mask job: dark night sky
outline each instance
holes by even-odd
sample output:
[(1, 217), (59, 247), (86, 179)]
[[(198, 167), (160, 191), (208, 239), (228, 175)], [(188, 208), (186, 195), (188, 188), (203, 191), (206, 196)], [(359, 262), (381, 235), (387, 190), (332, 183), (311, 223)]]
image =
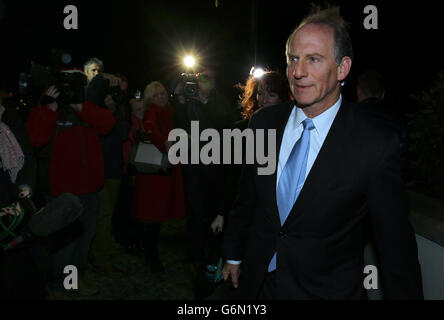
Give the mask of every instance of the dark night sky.
[[(0, 64), (2, 82), (15, 86), (19, 71), (28, 71), (31, 59), (43, 64), (48, 64), (50, 48), (64, 48), (72, 53), (75, 65), (80, 66), (89, 57), (96, 56), (104, 60), (106, 72), (127, 74), (132, 86), (142, 88), (150, 81), (159, 79), (163, 81), (183, 71), (178, 64), (178, 53), (187, 48), (195, 48), (205, 64), (217, 70), (224, 85), (231, 86), (247, 77), (250, 67), (256, 62), (262, 66), (285, 71), (284, 45), (289, 34), (309, 10), (309, 1), (271, 1), (257, 0), (253, 6), (252, 0), (219, 0), (219, 7), (215, 8), (215, 0), (184, 0), (146, 1), (138, 0), (116, 1), (88, 1), (62, 0), (57, 2), (13, 0), (0, 0), (6, 9), (0, 16), (2, 58)], [(444, 50), (439, 42), (443, 28), (441, 12), (437, 3), (428, 0), (419, 2), (405, 2), (388, 5), (386, 1), (329, 1), (340, 5), (343, 16), (351, 23), (355, 57), (346, 92), (353, 98), (353, 85), (359, 70), (370, 67), (381, 71), (387, 78), (392, 95), (399, 96), (424, 88), (435, 79), (438, 71), (444, 67)], [(79, 12), (79, 30), (65, 30), (63, 26), (63, 7), (70, 4), (76, 5)], [(377, 5), (379, 30), (366, 30), (363, 26), (364, 15), (363, 10), (367, 4)], [(253, 10), (257, 11), (257, 33), (254, 27)], [(257, 45), (254, 51), (255, 35)]]

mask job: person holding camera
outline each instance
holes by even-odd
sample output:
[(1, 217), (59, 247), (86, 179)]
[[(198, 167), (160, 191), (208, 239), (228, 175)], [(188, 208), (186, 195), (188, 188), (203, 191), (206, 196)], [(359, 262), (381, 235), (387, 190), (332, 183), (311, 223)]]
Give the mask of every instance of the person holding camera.
[[(63, 289), (64, 267), (68, 265), (73, 265), (77, 268), (80, 275), (84, 275), (87, 267), (89, 249), (97, 227), (97, 212), (99, 204), (98, 191), (104, 184), (104, 162), (99, 136), (106, 134), (113, 128), (115, 121), (111, 111), (96, 105), (85, 99), (86, 76), (81, 71), (67, 73), (61, 71), (59, 83), (48, 88), (43, 96), (39, 105), (31, 109), (26, 125), (32, 145), (37, 148), (49, 147), (49, 174), (50, 196), (54, 197), (66, 192), (72, 193), (80, 197), (84, 210), (79, 219), (83, 228), (83, 233), (53, 254), (52, 273), (53, 280), (52, 289)], [(98, 290), (83, 280), (83, 276), (80, 280), (79, 289), (86, 294), (92, 294)]]
[[(223, 188), (224, 172), (223, 164), (211, 164), (205, 165), (201, 163), (191, 165), (191, 151), (190, 149), (188, 163), (183, 165), (184, 181), (187, 216), (187, 229), (192, 276), (196, 278), (196, 298), (201, 296), (200, 284), (205, 273), (205, 266), (215, 262), (209, 261), (211, 254), (207, 252), (213, 250), (209, 246), (211, 235), (210, 223), (215, 217), (217, 206)], [(199, 136), (202, 131), (208, 128), (216, 129), (221, 133), (223, 128), (230, 128), (232, 120), (231, 105), (216, 87), (216, 81), (213, 73), (207, 70), (196, 75), (192, 74), (183, 76), (181, 81), (176, 85), (174, 92), (176, 100), (176, 127), (182, 128), (191, 136), (191, 121), (197, 121), (199, 125)], [(199, 142), (199, 153), (204, 144)]]
[[(119, 247), (113, 235), (113, 226), (112, 221), (117, 202), (120, 187), (124, 169), (124, 165), (122, 153), (122, 146), (128, 135), (130, 127), (126, 114), (128, 99), (127, 91), (128, 83), (127, 79), (122, 75), (116, 75), (120, 81), (120, 86), (109, 87), (103, 100), (105, 108), (111, 111), (115, 120), (115, 124), (112, 130), (107, 134), (100, 137), (104, 157), (105, 169), (105, 180), (103, 188), (99, 191), (100, 206), (99, 208), (97, 232), (92, 244), (91, 251), (91, 263), (95, 271), (112, 278), (119, 278), (123, 276), (125, 271), (120, 264), (116, 264), (111, 262), (113, 254), (117, 252)], [(87, 90), (87, 99), (90, 100), (89, 94), (91, 90)]]
[(99, 58), (89, 58), (84, 65), (84, 73), (87, 78), (87, 93), (86, 91), (87, 100), (101, 107), (106, 107), (105, 102), (105, 98), (108, 94), (124, 96), (128, 86), (127, 81), (120, 76), (106, 73), (104, 73), (104, 64)]

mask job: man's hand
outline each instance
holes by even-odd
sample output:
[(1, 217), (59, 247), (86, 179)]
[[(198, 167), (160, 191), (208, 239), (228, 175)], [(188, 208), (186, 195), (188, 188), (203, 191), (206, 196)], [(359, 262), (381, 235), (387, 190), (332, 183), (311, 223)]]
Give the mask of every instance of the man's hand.
[(102, 75), (104, 78), (109, 80), (109, 85), (110, 87), (119, 86), (121, 85), (121, 79), (111, 74), (102, 73)]
[(21, 207), (19, 203), (13, 203), (13, 204), (0, 210), (0, 216), (4, 216), (8, 214), (12, 216), (16, 216), (20, 215), (21, 209)]
[(211, 228), (214, 234), (215, 233), (219, 233), (223, 231), (224, 219), (224, 217), (218, 214), (211, 224)]
[(186, 103), (185, 97), (182, 95), (177, 95), (176, 97), (179, 104), (183, 104), (182, 105)]
[(74, 109), (77, 112), (81, 112), (83, 108), (83, 104), (70, 104), (70, 107)]
[(222, 270), (222, 274), (225, 281), (227, 280), (230, 275), (231, 277), (232, 283), (234, 288), (238, 288), (238, 283), (240, 272), (240, 265), (235, 264), (231, 264), (227, 262), (226, 261)]
[[(56, 99), (60, 94), (55, 86), (51, 86), (46, 90), (45, 95), (46, 95), (53, 98), (54, 99)], [(58, 103), (55, 101), (47, 105), (53, 112), (57, 111), (58, 107)]]

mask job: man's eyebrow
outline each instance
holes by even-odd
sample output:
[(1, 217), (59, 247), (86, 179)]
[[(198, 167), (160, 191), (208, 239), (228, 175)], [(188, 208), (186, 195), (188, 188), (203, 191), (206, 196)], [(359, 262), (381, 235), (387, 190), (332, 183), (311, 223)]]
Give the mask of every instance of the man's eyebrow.
[(310, 57), (314, 57), (312, 56), (320, 57), (324, 57), (324, 55), (320, 54), (315, 52), (315, 53), (308, 54), (305, 56)]
[[(325, 56), (319, 53), (313, 52), (315, 53), (310, 53), (303, 56), (308, 57), (314, 57), (314, 56), (323, 58)], [(289, 58), (295, 58), (300, 57), (296, 54), (294, 54), (288, 53), (287, 56)]]

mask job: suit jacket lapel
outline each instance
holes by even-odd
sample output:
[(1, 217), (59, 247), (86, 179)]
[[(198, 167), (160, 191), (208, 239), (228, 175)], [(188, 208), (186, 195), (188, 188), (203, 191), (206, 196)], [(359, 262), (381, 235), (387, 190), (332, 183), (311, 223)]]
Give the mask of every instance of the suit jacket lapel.
[(350, 115), (347, 104), (343, 102), (334, 120), (327, 136), (324, 142), (305, 182), (300, 194), (283, 226), (284, 227), (292, 222), (292, 221), (305, 212), (309, 212), (315, 201), (317, 196), (323, 191), (332, 180), (332, 175), (336, 174), (335, 168), (338, 168), (346, 153), (347, 143), (348, 119)]

